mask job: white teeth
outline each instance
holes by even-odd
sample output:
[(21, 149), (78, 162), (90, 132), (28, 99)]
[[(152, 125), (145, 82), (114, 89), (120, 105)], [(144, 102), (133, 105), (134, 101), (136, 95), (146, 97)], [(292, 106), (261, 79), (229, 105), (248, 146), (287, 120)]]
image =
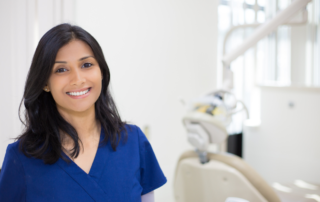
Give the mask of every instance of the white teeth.
[(78, 96), (83, 95), (89, 92), (89, 89), (87, 89), (87, 90), (79, 92), (67, 92), (67, 94), (74, 96)]

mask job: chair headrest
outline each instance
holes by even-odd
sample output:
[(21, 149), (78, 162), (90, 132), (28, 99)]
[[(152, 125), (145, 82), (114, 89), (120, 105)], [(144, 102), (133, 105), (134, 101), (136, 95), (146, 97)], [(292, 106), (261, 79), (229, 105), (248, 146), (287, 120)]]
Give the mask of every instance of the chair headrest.
[(224, 125), (217, 119), (213, 116), (204, 113), (196, 112), (190, 112), (183, 117), (183, 122), (186, 126), (186, 127), (188, 131), (188, 125), (196, 124), (200, 125), (207, 134), (208, 136), (208, 143), (215, 144), (219, 144), (224, 142), (228, 136), (228, 134)]

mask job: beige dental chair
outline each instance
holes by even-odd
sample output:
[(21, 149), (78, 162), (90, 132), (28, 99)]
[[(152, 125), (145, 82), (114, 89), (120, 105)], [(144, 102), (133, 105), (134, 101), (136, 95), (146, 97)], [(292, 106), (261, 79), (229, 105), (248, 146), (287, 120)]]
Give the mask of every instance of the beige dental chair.
[[(293, 185), (295, 184), (284, 186), (277, 184), (276, 189), (272, 187), (252, 168), (240, 158), (234, 155), (223, 152), (211, 153), (207, 152), (209, 144), (223, 145), (228, 135), (224, 125), (212, 116), (204, 113), (195, 112), (191, 112), (184, 117), (183, 121), (188, 133), (188, 140), (192, 145), (196, 147), (197, 151), (187, 151), (180, 156), (176, 167), (174, 183), (174, 193), (176, 202), (219, 202), (232, 201), (236, 202), (240, 201), (259, 202), (320, 202), (320, 187), (315, 186), (313, 191)], [(234, 197), (240, 200), (228, 200), (229, 197)]]

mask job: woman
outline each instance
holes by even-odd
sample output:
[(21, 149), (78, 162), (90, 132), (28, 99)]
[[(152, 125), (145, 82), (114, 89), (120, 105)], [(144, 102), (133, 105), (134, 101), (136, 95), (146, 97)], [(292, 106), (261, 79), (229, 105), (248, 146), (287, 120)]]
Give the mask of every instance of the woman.
[(140, 129), (136, 126), (127, 124), (121, 120), (108, 88), (110, 80), (110, 72), (100, 47), (96, 40), (82, 28), (65, 24), (61, 24), (48, 31), (41, 39), (37, 47), (28, 75), (25, 87), (24, 98), (26, 127), (24, 132), (15, 143), (10, 144), (7, 149), (0, 176), (0, 201), (47, 201), (87, 201), (131, 202), (142, 201), (153, 201), (153, 190), (165, 184), (166, 180), (157, 161), (150, 144)]

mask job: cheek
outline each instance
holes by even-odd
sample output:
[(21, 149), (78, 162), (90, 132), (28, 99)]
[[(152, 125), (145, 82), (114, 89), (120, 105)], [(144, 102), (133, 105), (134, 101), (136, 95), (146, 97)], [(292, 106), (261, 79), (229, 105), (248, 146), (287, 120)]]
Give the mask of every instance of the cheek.
[(95, 80), (94, 84), (96, 96), (97, 100), (99, 96), (100, 96), (102, 87), (102, 83), (101, 76), (96, 76), (94, 82)]
[(97, 68), (97, 69), (94, 74), (96, 78), (97, 79), (101, 81), (102, 77), (102, 73), (100, 69), (101, 68)]
[(102, 84), (102, 74), (100, 70), (100, 68), (97, 69), (97, 70), (92, 73), (94, 74), (91, 74), (91, 81), (93, 81), (96, 86), (101, 88)]
[(63, 79), (51, 78), (48, 83), (49, 88), (52, 95), (54, 99), (57, 103), (61, 100), (64, 95), (63, 92), (63, 87), (65, 84), (64, 85), (66, 79)]

